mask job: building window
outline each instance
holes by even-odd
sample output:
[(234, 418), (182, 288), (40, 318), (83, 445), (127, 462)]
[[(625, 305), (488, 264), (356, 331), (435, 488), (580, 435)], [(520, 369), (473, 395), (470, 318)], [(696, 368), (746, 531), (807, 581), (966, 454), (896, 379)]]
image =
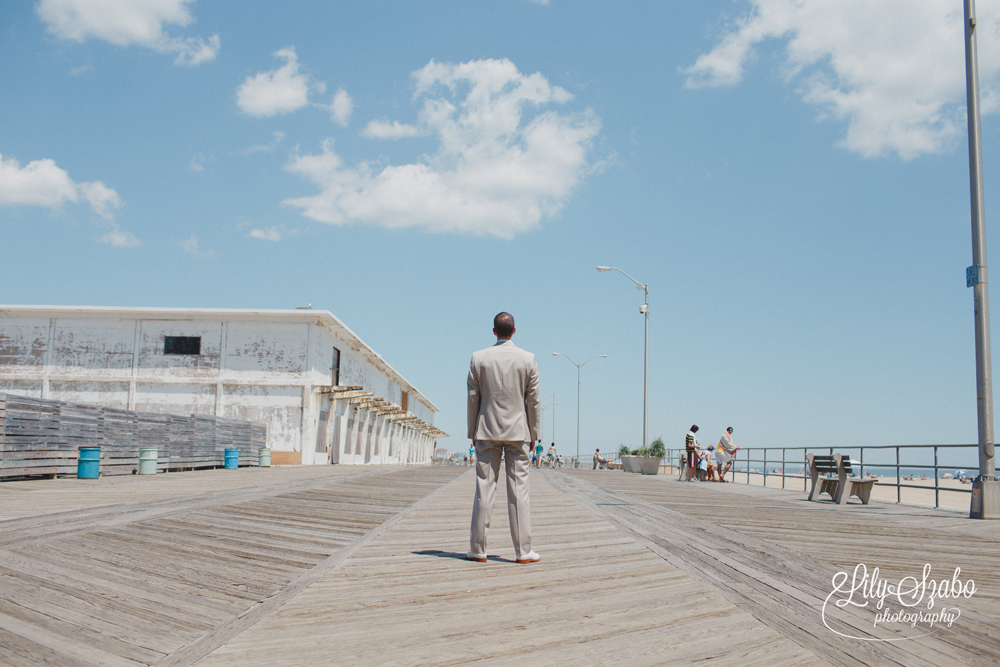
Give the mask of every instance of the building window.
[(165, 336), (164, 343), (164, 355), (200, 355), (201, 337)]
[(408, 392), (402, 390), (401, 395), (401, 410), (407, 411), (409, 406), (408, 405)]
[(340, 350), (334, 346), (333, 351), (333, 361), (331, 369), (332, 371), (332, 384), (335, 386), (339, 385), (340, 375)]

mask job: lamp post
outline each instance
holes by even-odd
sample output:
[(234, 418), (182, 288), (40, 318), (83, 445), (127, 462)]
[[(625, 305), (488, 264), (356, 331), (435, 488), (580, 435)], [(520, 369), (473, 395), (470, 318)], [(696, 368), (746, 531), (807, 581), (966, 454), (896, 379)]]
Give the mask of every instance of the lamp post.
[(580, 400), (581, 372), (582, 367), (591, 360), (598, 357), (607, 358), (607, 354), (595, 355), (579, 365), (567, 356), (560, 353), (555, 353), (554, 351), (553, 356), (562, 356), (568, 360), (578, 368), (578, 394), (577, 427), (577, 443), (576, 462), (578, 463), (580, 459)]
[(972, 230), (973, 264), (967, 270), (967, 285), (974, 288), (974, 306), (977, 394), (979, 474), (973, 484), (969, 517), (980, 519), (1000, 519), (1000, 483), (996, 479), (995, 460), (988, 283), (981, 142), (975, 0), (964, 0), (966, 75)]
[[(544, 442), (543, 421), (544, 423), (544, 410), (552, 406), (543, 406), (541, 409), (541, 418), (539, 424), (539, 440)], [(531, 446), (534, 447), (534, 445)]]
[(555, 406), (559, 404), (555, 400), (554, 396), (554, 392), (548, 392), (552, 397), (552, 405), (553, 409), (552, 418), (552, 442), (555, 443)]
[(645, 324), (644, 361), (643, 388), (643, 429), (641, 446), (645, 447), (648, 443), (648, 329), (649, 317), (648, 306), (648, 284), (642, 284), (617, 267), (597, 266), (597, 272), (617, 271), (626, 277), (634, 283), (638, 289), (644, 290), (645, 294), (645, 303), (640, 306), (640, 313), (644, 315)]

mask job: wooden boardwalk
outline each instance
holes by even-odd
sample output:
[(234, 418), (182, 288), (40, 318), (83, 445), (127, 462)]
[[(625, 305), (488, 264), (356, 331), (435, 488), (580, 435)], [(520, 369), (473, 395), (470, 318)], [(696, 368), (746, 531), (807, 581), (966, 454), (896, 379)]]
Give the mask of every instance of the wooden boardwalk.
[[(543, 562), (524, 566), (513, 563), (504, 502), (498, 499), (490, 535), (489, 563), (466, 562), (473, 473), (463, 467), (373, 468), (309, 466), (90, 480), (54, 480), (0, 484), (0, 665), (357, 665), (552, 664), (885, 665), (997, 664), (1000, 660), (1000, 558), (1000, 524), (971, 521), (953, 513), (887, 505), (806, 503), (803, 494), (738, 485), (680, 483), (669, 477), (586, 470), (532, 471), (531, 488), (534, 540)], [(823, 624), (821, 610), (834, 574), (860, 563), (880, 567), (884, 579), (919, 576), (925, 563), (933, 565), (935, 579), (950, 578), (955, 566), (978, 587), (974, 596), (947, 603), (962, 610), (954, 625), (924, 637), (891, 642), (844, 638)], [(845, 609), (828, 615), (829, 626), (843, 634), (870, 639), (898, 639), (907, 631), (873, 628), (869, 610)]]

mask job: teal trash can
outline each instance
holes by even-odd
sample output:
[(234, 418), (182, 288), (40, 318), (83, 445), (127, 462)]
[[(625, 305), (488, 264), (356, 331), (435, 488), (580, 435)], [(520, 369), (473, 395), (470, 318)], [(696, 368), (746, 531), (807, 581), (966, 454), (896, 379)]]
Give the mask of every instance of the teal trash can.
[(271, 450), (268, 448), (263, 448), (259, 450), (259, 467), (271, 467)]
[(157, 471), (158, 453), (158, 448), (152, 447), (147, 447), (143, 448), (139, 448), (139, 461), (138, 474), (143, 475), (155, 475)]
[(238, 468), (239, 450), (238, 448), (228, 448), (224, 450), (224, 467), (227, 469), (233, 469)]
[(98, 479), (100, 471), (100, 446), (92, 447), (79, 447), (78, 468), (77, 477), (83, 479)]

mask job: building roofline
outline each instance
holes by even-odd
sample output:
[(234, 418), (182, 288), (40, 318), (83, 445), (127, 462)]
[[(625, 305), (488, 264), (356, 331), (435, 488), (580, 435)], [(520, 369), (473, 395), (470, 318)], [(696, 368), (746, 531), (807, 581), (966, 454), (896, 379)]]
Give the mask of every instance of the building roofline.
[(441, 411), (376, 352), (329, 310), (295, 309), (222, 309), (200, 308), (137, 307), (68, 306), (20, 305), (0, 305), (0, 318), (8, 314), (69, 317), (104, 316), (113, 316), (125, 319), (142, 319), (146, 320), (167, 319), (244, 319), (251, 320), (278, 319), (306, 323), (315, 323), (339, 334), (357, 346), (359, 352), (379, 369), (384, 371), (411, 394), (419, 398), (435, 412)]

